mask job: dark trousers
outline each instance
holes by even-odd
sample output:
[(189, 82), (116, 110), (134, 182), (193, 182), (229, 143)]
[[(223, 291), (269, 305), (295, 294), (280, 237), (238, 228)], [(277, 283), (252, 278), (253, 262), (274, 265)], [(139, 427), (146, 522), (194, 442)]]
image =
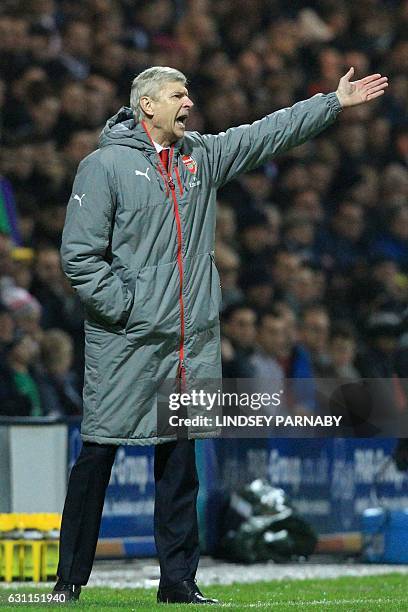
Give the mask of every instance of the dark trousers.
[[(195, 445), (193, 440), (180, 439), (176, 442), (162, 444), (155, 446), (155, 463), (154, 467), (155, 485), (154, 534), (161, 572), (160, 587), (166, 587), (181, 581), (194, 580), (199, 560), (199, 547), (196, 502), (199, 486), (195, 460)], [(118, 446), (84, 443), (82, 450), (70, 474), (68, 489), (63, 512), (60, 539), (60, 555), (57, 573), (59, 578), (65, 582), (83, 585), (87, 584), (92, 568), (100, 526), (105, 494), (116, 452)]]

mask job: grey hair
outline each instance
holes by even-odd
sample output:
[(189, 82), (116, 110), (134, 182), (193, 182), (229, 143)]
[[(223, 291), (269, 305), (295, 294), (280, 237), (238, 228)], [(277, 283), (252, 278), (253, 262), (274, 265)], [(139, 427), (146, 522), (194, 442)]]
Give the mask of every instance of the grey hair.
[(147, 96), (154, 98), (158, 96), (162, 85), (166, 82), (179, 81), (185, 85), (188, 82), (186, 76), (178, 70), (169, 67), (155, 66), (145, 70), (135, 77), (132, 83), (130, 95), (130, 105), (134, 113), (135, 120), (138, 124), (143, 118), (144, 114), (140, 106), (140, 97)]

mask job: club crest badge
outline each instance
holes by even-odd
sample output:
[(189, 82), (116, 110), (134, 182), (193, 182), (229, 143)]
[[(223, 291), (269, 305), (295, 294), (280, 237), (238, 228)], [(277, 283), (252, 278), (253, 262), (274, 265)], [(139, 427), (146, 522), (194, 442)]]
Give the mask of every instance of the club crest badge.
[(186, 167), (189, 171), (191, 173), (194, 175), (197, 173), (197, 163), (192, 157), (188, 155), (184, 155), (183, 157), (182, 155), (182, 161)]

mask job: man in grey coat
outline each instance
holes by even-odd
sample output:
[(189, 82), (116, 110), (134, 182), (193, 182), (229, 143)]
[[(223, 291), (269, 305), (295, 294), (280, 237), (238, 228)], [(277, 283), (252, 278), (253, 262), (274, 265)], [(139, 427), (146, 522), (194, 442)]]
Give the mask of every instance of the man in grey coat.
[(85, 305), (85, 378), (83, 394), (84, 412), (82, 427), (83, 450), (71, 472), (62, 523), (58, 581), (54, 592), (64, 593), (67, 599), (77, 599), (91, 572), (106, 488), (118, 444), (155, 444), (155, 476), (156, 490), (154, 528), (161, 573), (158, 602), (214, 603), (202, 595), (195, 582), (199, 553), (196, 502), (198, 489), (194, 445), (195, 438), (213, 436), (216, 432), (190, 428), (182, 439), (175, 433), (165, 434), (157, 429), (157, 393), (162, 382), (168, 379), (180, 380), (182, 385), (194, 385), (201, 379), (218, 379), (221, 374), (219, 322), (220, 282), (214, 259), (215, 206), (217, 189), (234, 177), (315, 136), (334, 121), (342, 107), (363, 103), (383, 94), (388, 79), (375, 74), (351, 83), (353, 68), (341, 79), (336, 93), (321, 94), (274, 113), (250, 125), (242, 125), (213, 136), (185, 131), (192, 103), (183, 74), (169, 67), (150, 67), (133, 80), (129, 109), (124, 107), (105, 124), (98, 149), (80, 163), (67, 210), (61, 248), (62, 267)]

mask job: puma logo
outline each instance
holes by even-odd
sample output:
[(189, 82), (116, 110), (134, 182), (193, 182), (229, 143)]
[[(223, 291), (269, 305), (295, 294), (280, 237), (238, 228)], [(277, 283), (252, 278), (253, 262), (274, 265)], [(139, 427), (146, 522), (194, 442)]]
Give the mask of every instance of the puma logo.
[(149, 176), (148, 177), (148, 172), (150, 168), (148, 167), (145, 173), (138, 170), (135, 170), (135, 174), (139, 176), (143, 176), (148, 180), (150, 181), (151, 180)]
[(77, 194), (76, 193), (73, 197), (74, 200), (78, 200), (81, 207), (82, 205), (82, 200), (85, 195), (84, 193), (82, 196), (80, 196)]

